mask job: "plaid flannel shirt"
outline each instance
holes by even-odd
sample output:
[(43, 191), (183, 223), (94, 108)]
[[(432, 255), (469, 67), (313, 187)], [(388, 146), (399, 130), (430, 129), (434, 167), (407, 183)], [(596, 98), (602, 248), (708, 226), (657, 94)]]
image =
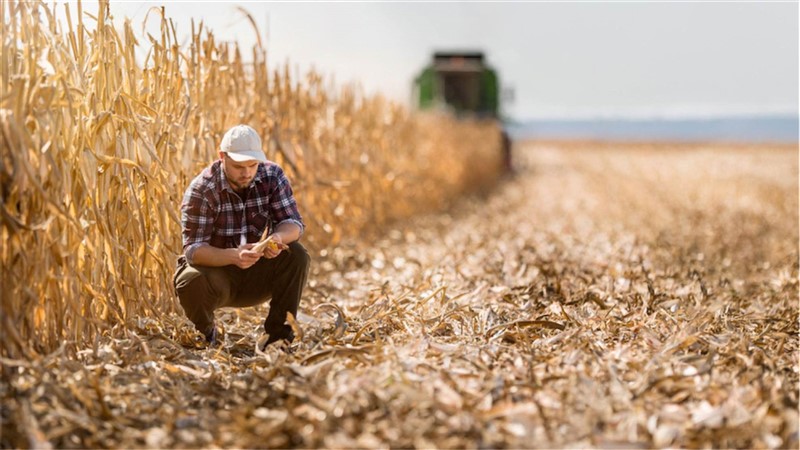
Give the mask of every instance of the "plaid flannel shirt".
[(299, 225), (301, 234), (305, 227), (298, 210), (291, 186), (281, 167), (274, 163), (259, 163), (256, 175), (244, 194), (240, 195), (233, 190), (223, 172), (220, 159), (205, 169), (191, 182), (184, 195), (181, 207), (181, 217), (184, 254), (188, 263), (192, 264), (194, 253), (199, 246), (208, 245), (220, 248), (234, 248), (244, 243), (257, 242), (266, 228), (271, 233), (280, 225), (287, 222)]

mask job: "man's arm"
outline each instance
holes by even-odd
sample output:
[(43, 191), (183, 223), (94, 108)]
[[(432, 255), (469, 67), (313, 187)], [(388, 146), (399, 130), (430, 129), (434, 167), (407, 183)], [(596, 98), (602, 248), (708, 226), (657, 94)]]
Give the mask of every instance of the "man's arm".
[[(287, 221), (278, 225), (276, 231), (266, 239), (282, 244), (287, 245), (298, 240), (301, 235), (301, 229), (298, 225), (291, 221)], [(273, 246), (267, 245), (264, 249), (263, 256), (270, 259), (279, 255), (283, 249), (281, 246)]]
[[(277, 222), (276, 230), (267, 238), (280, 244), (287, 245), (298, 240), (304, 232), (304, 225), (296, 204), (291, 186), (283, 171), (280, 167), (275, 166), (275, 172), (276, 182), (270, 196), (272, 201), (269, 205), (272, 218)], [(264, 256), (268, 258), (273, 258), (280, 254), (282, 250), (281, 245), (277, 246), (267, 246), (264, 251)]]
[(237, 248), (232, 248), (222, 249), (208, 245), (201, 245), (195, 249), (192, 260), (192, 264), (196, 265), (212, 267), (217, 267), (229, 265), (235, 265), (243, 269), (249, 268), (259, 260), (262, 254), (254, 252), (250, 249), (255, 245), (251, 243)]
[(299, 226), (295, 223), (287, 221), (279, 224), (272, 236), (280, 239), (279, 243), (280, 242), (287, 245), (298, 240), (301, 235), (301, 230)]

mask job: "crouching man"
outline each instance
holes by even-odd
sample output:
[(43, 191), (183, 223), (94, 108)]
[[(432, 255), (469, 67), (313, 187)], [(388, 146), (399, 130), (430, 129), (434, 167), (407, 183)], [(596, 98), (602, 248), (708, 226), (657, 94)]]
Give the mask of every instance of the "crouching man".
[[(307, 251), (298, 241), (305, 228), (296, 204), (291, 186), (280, 166), (266, 159), (258, 133), (247, 125), (238, 125), (227, 131), (220, 144), (219, 159), (206, 168), (191, 182), (184, 195), (181, 207), (182, 238), (184, 254), (179, 258), (174, 283), (181, 304), (186, 314), (210, 345), (216, 344), (218, 330), (214, 321), (214, 310), (221, 307), (244, 307), (258, 305), (270, 299), (270, 310), (263, 325), (268, 337), (266, 345), (282, 340), (290, 344), (294, 338), (291, 327), (286, 323), (287, 311), (296, 316), (303, 289), (305, 285), (310, 261)], [(267, 245), (256, 245), (264, 234), (268, 236)]]

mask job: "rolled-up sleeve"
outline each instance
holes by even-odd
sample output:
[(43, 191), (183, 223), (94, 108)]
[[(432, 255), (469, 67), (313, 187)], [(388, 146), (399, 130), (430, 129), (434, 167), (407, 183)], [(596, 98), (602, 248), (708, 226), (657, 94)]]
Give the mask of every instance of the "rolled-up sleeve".
[(270, 213), (277, 227), (284, 223), (293, 223), (299, 227), (301, 236), (305, 230), (305, 225), (299, 212), (290, 183), (282, 169), (276, 167), (276, 182), (270, 195), (270, 201), (269, 205)]

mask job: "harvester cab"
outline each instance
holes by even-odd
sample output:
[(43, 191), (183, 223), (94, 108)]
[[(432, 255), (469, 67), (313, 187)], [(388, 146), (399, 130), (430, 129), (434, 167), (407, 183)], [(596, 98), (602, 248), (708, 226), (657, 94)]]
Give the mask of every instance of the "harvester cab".
[[(486, 64), (483, 53), (478, 51), (466, 51), (464, 52), (435, 52), (431, 61), (414, 80), (413, 89), (413, 103), (419, 110), (447, 110), (459, 118), (472, 117), (500, 121), (500, 91), (498, 77), (496, 71)], [(509, 136), (502, 123), (499, 123), (501, 131), (501, 144), (505, 169), (511, 171), (511, 142)]]
[(498, 94), (498, 82), (495, 70), (485, 64), (483, 52), (435, 52), (431, 64), (425, 67), (414, 83), (414, 96), (419, 109), (449, 109), (458, 116), (473, 115), (497, 118), (499, 113)]

